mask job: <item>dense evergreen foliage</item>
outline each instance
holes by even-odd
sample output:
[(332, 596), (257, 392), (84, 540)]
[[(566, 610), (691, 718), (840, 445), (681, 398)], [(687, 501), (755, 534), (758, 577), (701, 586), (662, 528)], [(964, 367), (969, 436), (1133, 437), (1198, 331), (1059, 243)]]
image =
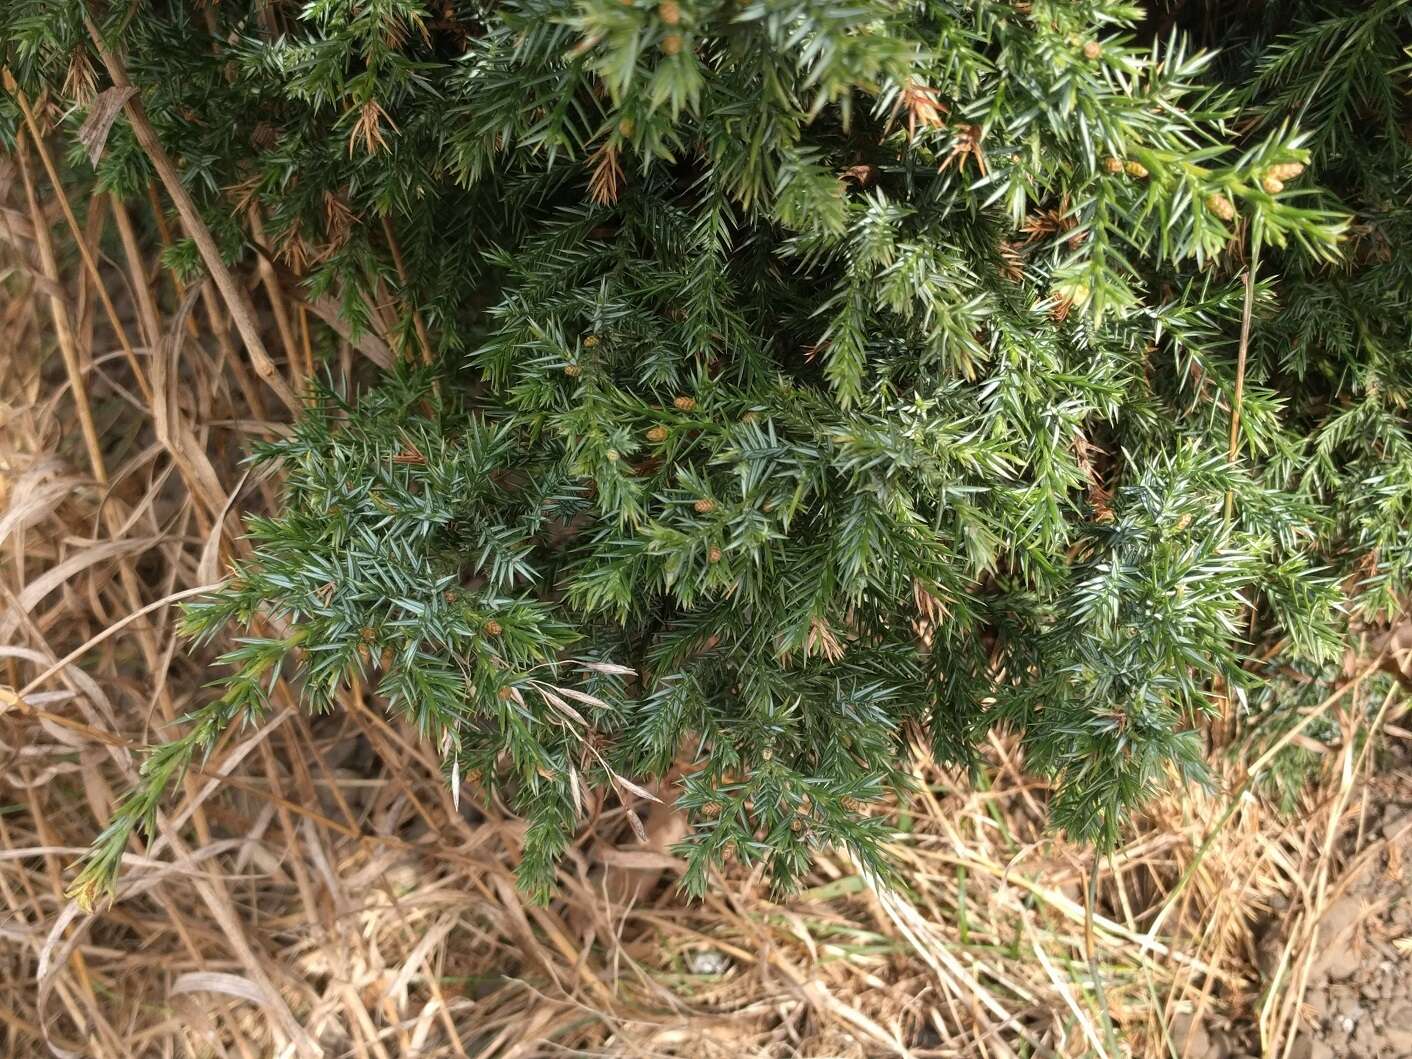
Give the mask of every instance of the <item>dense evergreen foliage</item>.
[[(330, 709), (351, 680), (366, 681), (440, 749), (453, 787), (496, 788), (528, 820), (521, 880), (539, 898), (589, 798), (639, 799), (656, 778), (690, 816), (688, 889), (705, 887), (710, 866), (735, 855), (787, 887), (820, 844), (842, 846), (880, 875), (887, 817), (860, 809), (906, 783), (916, 753), (968, 764), (992, 727), (1020, 733), (1029, 768), (1056, 779), (1053, 820), (1074, 836), (1109, 844), (1132, 806), (1173, 777), (1202, 778), (1204, 718), (1280, 707), (1267, 682), (1316, 678), (1342, 657), (1350, 631), (1396, 613), (1412, 579), (1411, 315), (1406, 69), (1409, 11), (1403, 3), (1134, 6), (1103, 0), (486, 0), (236, 0), (93, 6), (62, 0), (9, 0), (0, 15), (4, 63), (72, 142), (71, 179), (136, 198), (156, 181), (147, 154), (120, 119), (93, 169), (76, 134), (107, 76), (91, 34), (123, 57), (139, 98), (230, 263), (243, 270), (266, 254), (311, 296), (332, 295), (357, 329), (392, 295), (401, 363), (370, 387), (330, 374), (292, 435), (258, 452), (285, 472), (281, 509), (249, 523), (255, 547), (220, 593), (188, 610), (192, 636), (247, 629), (184, 738), (158, 749), (86, 864), (78, 889), (88, 897), (108, 884), (130, 832), (153, 814), (169, 782), (231, 726), (258, 717), (277, 673), (294, 679), (311, 709)], [(204, 267), (192, 243), (176, 243), (167, 263), (188, 277)], [(9, 146), (21, 128), (8, 103), (0, 119)]]

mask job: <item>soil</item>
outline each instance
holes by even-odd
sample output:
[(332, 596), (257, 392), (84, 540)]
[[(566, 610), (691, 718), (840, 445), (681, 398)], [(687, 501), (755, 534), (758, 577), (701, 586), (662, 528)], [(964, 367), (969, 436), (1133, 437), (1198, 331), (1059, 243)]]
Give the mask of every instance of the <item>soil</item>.
[[(1408, 900), (1412, 882), (1412, 767), (1400, 761), (1397, 768), (1384, 771), (1369, 794), (1363, 846), (1371, 855), (1350, 861), (1351, 871), (1343, 878), (1320, 919), (1303, 1005), (1304, 1028), (1288, 1055), (1293, 1059), (1407, 1059), (1412, 1056), (1412, 900)], [(1268, 976), (1275, 968), (1285, 941), (1283, 924), (1277, 915), (1260, 942), (1261, 970)]]
[(1412, 805), (1392, 803), (1379, 812), (1378, 833), (1387, 844), (1353, 879), (1345, 892), (1328, 906), (1320, 922), (1317, 946), (1304, 1003), (1310, 1017), (1308, 1037), (1296, 1046), (1295, 1059), (1344, 1056), (1354, 1059), (1388, 1059), (1412, 1056), (1412, 901), (1406, 900), (1409, 882), (1403, 866), (1412, 862)]

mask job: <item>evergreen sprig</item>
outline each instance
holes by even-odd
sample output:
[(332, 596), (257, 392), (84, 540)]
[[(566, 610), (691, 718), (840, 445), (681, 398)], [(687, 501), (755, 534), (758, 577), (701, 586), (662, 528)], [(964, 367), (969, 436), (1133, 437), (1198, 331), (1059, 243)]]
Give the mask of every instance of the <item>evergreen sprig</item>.
[[(150, 824), (164, 788), (232, 725), (258, 717), (275, 682), (290, 681), (310, 710), (332, 709), (350, 683), (367, 684), (441, 751), (450, 784), (498, 789), (528, 820), (520, 875), (536, 898), (551, 894), (557, 858), (591, 797), (642, 798), (653, 780), (681, 775), (669, 796), (691, 817), (685, 884), (694, 893), (731, 856), (790, 886), (819, 845), (845, 846), (870, 872), (887, 876), (885, 817), (860, 810), (908, 784), (917, 751), (966, 766), (993, 727), (1019, 732), (1030, 768), (1055, 778), (1054, 820), (1077, 837), (1112, 844), (1130, 810), (1172, 777), (1203, 778), (1203, 719), (1222, 709), (1272, 712), (1273, 662), (1320, 672), (1342, 657), (1350, 626), (1399, 611), (1412, 577), (1412, 453), (1407, 432), (1412, 278), (1396, 251), (1407, 231), (1406, 5), (1388, 2), (1353, 11), (1305, 2), (1225, 12), (1215, 40), (1199, 3), (1173, 13), (1105, 0), (958, 3), (945, 0), (592, 0), (231, 2), (204, 11), (148, 3), (102, 22), (232, 262), (269, 254), (363, 329), (392, 290), (404, 361), (373, 388), (326, 385), (291, 435), (256, 453), (284, 470), (280, 509), (249, 522), (254, 549), (219, 593), (187, 609), (187, 633), (205, 643), (229, 627), (260, 631), (221, 658), (223, 690), (154, 756), (85, 864), (75, 889), (89, 900), (109, 887), (130, 832)], [(0, 16), (4, 62), (32, 97), (72, 101), (63, 129), (74, 132), (98, 83), (76, 4), (14, 0)], [(95, 171), (74, 152), (73, 178), (132, 195), (152, 180), (147, 160), (119, 122)], [(252, 204), (266, 217), (260, 246), (241, 221)], [(430, 338), (429, 365), (414, 367), (419, 324)], [(179, 243), (168, 263), (194, 270), (200, 261)]]

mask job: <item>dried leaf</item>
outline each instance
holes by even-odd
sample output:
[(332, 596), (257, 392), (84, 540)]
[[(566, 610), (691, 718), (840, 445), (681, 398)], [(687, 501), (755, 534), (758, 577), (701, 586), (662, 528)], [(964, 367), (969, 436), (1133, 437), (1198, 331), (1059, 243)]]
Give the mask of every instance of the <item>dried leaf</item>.
[(580, 660), (575, 663), (583, 668), (597, 672), (614, 675), (635, 676), (637, 670), (616, 664), (594, 661), (586, 661)]
[(651, 801), (655, 803), (662, 804), (662, 799), (656, 796), (647, 790), (616, 773), (610, 773), (615, 783), (619, 783), (633, 793), (640, 797)]
[(579, 724), (587, 725), (587, 720), (555, 692), (564, 690), (562, 689), (551, 690), (544, 685), (534, 684), (535, 690), (551, 705)]
[(169, 996), (200, 992), (212, 992), (243, 999), (262, 1007), (269, 1007), (270, 999), (266, 993), (245, 977), (221, 972), (189, 972), (179, 976), (173, 983), (169, 991)]
[(90, 163), (96, 167), (104, 151), (111, 129), (123, 107), (137, 91), (133, 86), (112, 87), (99, 94), (90, 108), (89, 113), (78, 133), (78, 139), (84, 147)]
[(559, 687), (556, 689), (559, 694), (566, 696), (577, 701), (607, 709), (610, 705), (601, 699), (589, 694), (569, 688)]
[(583, 816), (583, 808), (580, 789), (580, 777), (577, 769), (571, 761), (568, 766), (568, 774), (569, 784), (574, 806), (575, 821)]

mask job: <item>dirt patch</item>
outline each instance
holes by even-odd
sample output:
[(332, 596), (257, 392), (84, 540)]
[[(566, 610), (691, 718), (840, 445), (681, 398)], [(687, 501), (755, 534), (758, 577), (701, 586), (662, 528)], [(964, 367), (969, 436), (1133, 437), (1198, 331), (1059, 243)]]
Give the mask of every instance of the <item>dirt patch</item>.
[(1346, 872), (1331, 888), (1310, 943), (1300, 959), (1284, 960), (1288, 928), (1277, 912), (1261, 940), (1258, 959), (1267, 984), (1281, 974), (1296, 975), (1307, 965), (1307, 982), (1300, 1011), (1302, 1027), (1289, 1053), (1290, 1059), (1389, 1059), (1412, 1056), (1412, 899), (1412, 771), (1401, 761), (1397, 770), (1384, 773), (1371, 790), (1360, 842), (1350, 844), (1358, 853), (1348, 859)]
[(1310, 1019), (1308, 1047), (1303, 1051), (1312, 1059), (1320, 1055), (1362, 1057), (1412, 1056), (1412, 903), (1407, 900), (1410, 881), (1404, 866), (1412, 859), (1412, 805), (1392, 804), (1381, 810), (1378, 828), (1383, 845), (1350, 882), (1343, 895), (1332, 902), (1321, 917), (1305, 1003)]

